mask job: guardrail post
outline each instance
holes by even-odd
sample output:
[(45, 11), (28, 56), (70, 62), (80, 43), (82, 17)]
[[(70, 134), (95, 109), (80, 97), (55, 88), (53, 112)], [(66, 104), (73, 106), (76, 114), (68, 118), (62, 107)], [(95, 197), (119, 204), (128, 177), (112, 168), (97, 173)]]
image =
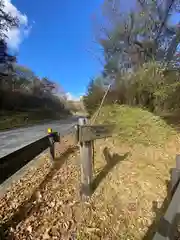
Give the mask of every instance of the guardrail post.
[[(92, 141), (88, 141), (84, 142), (80, 142), (80, 159), (81, 177), (81, 187), (80, 192), (81, 196), (85, 195), (86, 196), (90, 196), (91, 194), (92, 175), (92, 157), (93, 159), (92, 150)], [(79, 118), (79, 125), (83, 125), (87, 124), (87, 119), (85, 118)]]
[(50, 141), (49, 150), (51, 159), (54, 160), (55, 158), (55, 153), (54, 140), (52, 136), (51, 137), (52, 131), (51, 127), (50, 129), (49, 127), (48, 130), (47, 129), (49, 136), (49, 143)]
[(48, 128), (49, 140), (50, 145), (49, 143), (49, 145), (50, 155), (52, 159), (53, 160), (54, 160), (56, 156), (55, 155), (55, 144), (56, 142), (60, 142), (60, 134), (59, 136), (57, 132), (55, 132), (53, 133), (51, 128)]
[(180, 180), (180, 155), (178, 155), (180, 154), (176, 155), (176, 168), (171, 169), (171, 195), (172, 197)]
[(171, 198), (172, 198), (164, 215), (161, 219), (159, 223), (159, 225), (155, 234), (153, 238), (153, 240), (167, 240), (178, 239), (179, 234), (177, 233), (178, 231), (180, 211), (179, 205), (180, 187), (179, 188), (180, 176), (180, 155), (177, 155), (176, 158), (176, 168), (171, 169), (171, 190)]

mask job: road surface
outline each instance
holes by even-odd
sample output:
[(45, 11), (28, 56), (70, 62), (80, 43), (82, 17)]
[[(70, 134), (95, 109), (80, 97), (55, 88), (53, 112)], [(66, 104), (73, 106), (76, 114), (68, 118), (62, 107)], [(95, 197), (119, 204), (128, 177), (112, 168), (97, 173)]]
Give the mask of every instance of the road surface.
[(73, 117), (65, 120), (54, 121), (49, 123), (39, 124), (34, 126), (19, 128), (11, 130), (0, 132), (0, 158), (12, 152), (41, 138), (46, 135), (47, 135), (47, 129), (51, 127), (53, 131), (56, 131), (63, 135), (63, 134), (67, 133), (70, 128), (77, 123), (77, 117)]

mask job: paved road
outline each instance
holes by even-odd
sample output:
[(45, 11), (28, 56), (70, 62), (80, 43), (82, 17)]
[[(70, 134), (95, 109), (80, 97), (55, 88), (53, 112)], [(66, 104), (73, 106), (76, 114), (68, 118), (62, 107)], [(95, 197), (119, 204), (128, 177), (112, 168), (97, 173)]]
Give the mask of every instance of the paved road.
[(31, 143), (44, 136), (47, 135), (47, 130), (50, 126), (53, 130), (61, 133), (62, 135), (66, 133), (72, 127), (77, 123), (77, 118), (73, 117), (75, 118), (66, 119), (66, 120), (55, 121), (48, 123), (40, 124), (33, 126), (20, 128), (6, 131), (0, 132), (0, 157), (2, 157), (26, 145)]

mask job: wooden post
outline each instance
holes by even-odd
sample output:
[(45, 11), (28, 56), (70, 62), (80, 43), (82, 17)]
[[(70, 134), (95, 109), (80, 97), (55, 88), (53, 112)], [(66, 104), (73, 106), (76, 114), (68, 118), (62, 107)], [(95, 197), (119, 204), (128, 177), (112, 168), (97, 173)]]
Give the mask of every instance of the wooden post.
[[(90, 141), (86, 141), (88, 142), (80, 142), (80, 158), (81, 176), (81, 191), (80, 189), (81, 196), (85, 195), (86, 196), (90, 196), (91, 194), (92, 175), (92, 142)], [(87, 119), (85, 118), (80, 118), (79, 121), (79, 125), (83, 125), (87, 124)]]
[[(56, 156), (55, 155), (55, 143), (61, 142), (60, 141), (60, 136), (57, 132), (53, 132), (55, 133), (52, 132), (52, 130), (51, 128), (48, 128), (49, 140), (49, 144), (50, 142), (49, 146), (51, 159), (54, 160)], [(53, 136), (52, 134), (53, 133)]]
[(180, 154), (176, 155), (176, 169), (179, 169), (180, 171), (180, 155), (178, 155)]
[[(54, 144), (54, 140), (52, 136), (49, 136), (49, 142), (50, 142), (49, 149), (50, 156), (51, 160), (54, 160), (55, 158), (55, 151)], [(52, 129), (49, 129), (48, 130), (49, 135), (52, 133)], [(49, 131), (51, 130), (51, 132)]]
[(180, 155), (176, 155), (176, 168), (171, 169), (171, 195), (172, 197), (180, 180)]

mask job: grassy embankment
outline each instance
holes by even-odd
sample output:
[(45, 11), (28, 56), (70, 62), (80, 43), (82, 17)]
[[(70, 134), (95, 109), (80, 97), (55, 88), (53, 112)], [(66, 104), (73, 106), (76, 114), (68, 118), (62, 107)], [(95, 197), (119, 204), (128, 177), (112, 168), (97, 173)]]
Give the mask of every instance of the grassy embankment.
[(19, 112), (2, 112), (0, 115), (0, 131), (2, 130), (9, 129), (26, 126), (28, 125), (40, 123), (43, 121), (59, 120), (68, 116), (69, 115), (64, 113), (58, 114), (49, 110), (31, 110), (33, 111)]
[[(111, 105), (103, 108), (98, 119), (97, 123), (112, 123), (116, 124), (113, 137), (105, 140), (100, 140), (95, 143), (95, 168), (96, 176), (94, 186), (99, 185), (91, 201), (91, 205), (95, 206), (97, 222), (96, 227), (100, 229), (104, 239), (143, 239), (144, 235), (147, 234), (146, 239), (151, 239), (153, 233), (156, 228), (156, 223), (164, 212), (167, 198), (167, 182), (170, 176), (169, 171), (175, 164), (175, 156), (179, 151), (180, 147), (178, 133), (169, 125), (167, 125), (165, 121), (149, 112), (138, 108), (133, 108), (126, 106)], [(92, 212), (88, 211), (92, 219)], [(87, 211), (84, 216), (89, 216)], [(92, 234), (99, 235), (100, 232)], [(153, 227), (150, 227), (154, 220)]]
[[(175, 155), (179, 152), (180, 144), (179, 136), (176, 130), (159, 117), (139, 108), (132, 108), (127, 106), (111, 105), (103, 108), (96, 123), (115, 123), (114, 135), (110, 138), (95, 141), (95, 174), (93, 183), (94, 189), (94, 193), (88, 203), (82, 202), (79, 197), (79, 164), (76, 163), (79, 158), (77, 151), (73, 153), (69, 156), (59, 160), (52, 171), (47, 175), (40, 186), (37, 186), (41, 179), (37, 173), (33, 173), (35, 177), (30, 177), (26, 179), (23, 186), (19, 183), (2, 199), (0, 208), (3, 213), (0, 221), (7, 224), (2, 228), (9, 230), (9, 236), (13, 234), (14, 239), (27, 239), (30, 234), (33, 239), (69, 239), (73, 236), (79, 240), (84, 239), (101, 240), (99, 239), (128, 240), (150, 240), (158, 224), (158, 220), (163, 215), (168, 203), (167, 194), (167, 182), (170, 178), (169, 169), (175, 166)], [(38, 196), (29, 200), (27, 206), (22, 202), (31, 195)], [(19, 215), (17, 214), (12, 219), (10, 216), (19, 211)], [(45, 171), (40, 168), (39, 172), (44, 173)], [(28, 210), (31, 205), (31, 211)]]

